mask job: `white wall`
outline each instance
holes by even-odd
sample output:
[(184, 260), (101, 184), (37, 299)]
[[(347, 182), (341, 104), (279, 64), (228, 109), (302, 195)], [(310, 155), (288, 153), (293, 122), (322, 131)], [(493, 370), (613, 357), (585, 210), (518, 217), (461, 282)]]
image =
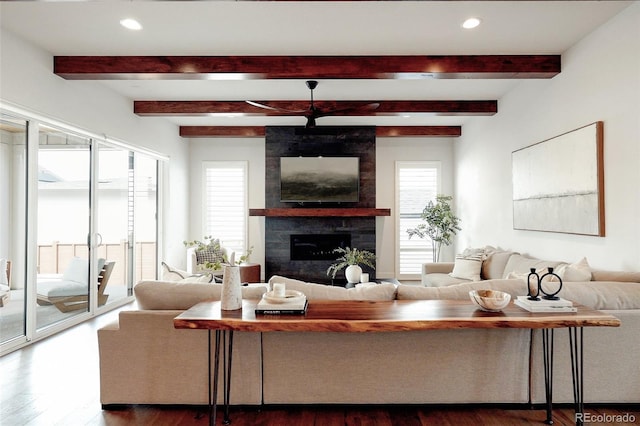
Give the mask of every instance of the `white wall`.
[[(396, 185), (395, 178), (395, 165), (397, 161), (440, 161), (442, 186), (440, 192), (444, 194), (453, 195), (453, 150), (454, 138), (440, 138), (407, 137), (403, 138), (377, 138), (376, 143), (376, 203), (378, 208), (391, 208), (391, 217), (377, 217), (376, 229), (377, 245), (377, 252), (376, 277), (395, 277), (397, 268), (396, 241), (397, 212), (395, 194)], [(443, 248), (442, 261), (453, 260), (453, 247)]]
[[(640, 192), (637, 187), (640, 180), (640, 33), (640, 3), (635, 3), (562, 54), (562, 72), (551, 80), (523, 81), (499, 101), (497, 114), (489, 118), (476, 118), (464, 126), (463, 135), (455, 144), (456, 207), (463, 229), (455, 242), (458, 251), (470, 246), (496, 245), (543, 258), (573, 262), (586, 257), (592, 267), (607, 269), (640, 270)], [(602, 238), (554, 233), (512, 230), (511, 152), (596, 121), (604, 121), (604, 151), (606, 236)]]
[(177, 126), (159, 118), (142, 118), (133, 114), (133, 101), (115, 93), (99, 82), (65, 80), (53, 74), (53, 55), (34, 46), (4, 29), (0, 29), (0, 100), (29, 111), (73, 126), (95, 134), (103, 135), (168, 156), (170, 159), (163, 176), (165, 184), (163, 195), (165, 206), (171, 206), (164, 209), (164, 260), (171, 264), (184, 266), (185, 260), (183, 241), (187, 237), (188, 187), (188, 144), (179, 137)]

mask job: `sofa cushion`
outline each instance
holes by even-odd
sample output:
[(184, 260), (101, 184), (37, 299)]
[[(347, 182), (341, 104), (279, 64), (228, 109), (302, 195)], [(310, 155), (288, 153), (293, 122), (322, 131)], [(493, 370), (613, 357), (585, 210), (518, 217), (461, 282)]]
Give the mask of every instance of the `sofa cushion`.
[(591, 270), (586, 258), (584, 258), (576, 263), (570, 264), (564, 264), (559, 266), (555, 271), (561, 279), (565, 282), (577, 282), (590, 281), (592, 277), (591, 274)]
[[(200, 302), (207, 300), (220, 300), (222, 284), (185, 283), (161, 281), (141, 281), (134, 288), (134, 290), (139, 308), (143, 310), (185, 310)], [(260, 299), (266, 290), (266, 286), (262, 285), (242, 286), (242, 297), (246, 299)]]
[(627, 282), (631, 282), (640, 283), (640, 272), (615, 271), (601, 270), (592, 270), (592, 281), (606, 281)]
[(446, 300), (468, 300), (470, 304), (469, 291), (473, 290), (488, 289), (497, 290), (509, 293), (514, 298), (519, 295), (526, 295), (527, 291), (524, 283), (519, 280), (504, 280), (490, 280), (478, 282), (472, 282), (464, 283), (443, 287), (424, 287), (412, 285), (399, 285), (397, 289), (397, 299), (401, 300), (405, 299), (410, 300), (435, 300), (439, 299)]
[(37, 286), (37, 294), (48, 298), (76, 296), (83, 295), (87, 295), (89, 290), (87, 283), (80, 283), (75, 281), (59, 279), (60, 280), (38, 281)]
[(499, 279), (503, 278), (503, 274), (507, 263), (509, 259), (516, 252), (502, 250), (487, 246), (485, 249), (486, 257), (482, 264), (481, 277), (486, 280), (491, 279)]
[(274, 283), (284, 283), (287, 289), (297, 290), (305, 294), (308, 300), (352, 300), (383, 301), (392, 300), (395, 298), (396, 286), (390, 283), (384, 283), (376, 285), (346, 289), (347, 288), (306, 282), (276, 275), (269, 280), (270, 287)]
[(441, 273), (430, 273), (424, 275), (422, 282), (424, 286), (435, 287), (448, 286), (461, 283), (470, 282), (470, 280), (459, 278), (453, 277), (449, 274)]
[(558, 296), (597, 310), (617, 310), (640, 309), (640, 283), (624, 282), (591, 281), (591, 282), (565, 282)]
[(506, 279), (510, 273), (514, 272), (518, 274), (526, 273), (528, 274), (533, 267), (538, 273), (546, 273), (549, 267), (556, 268), (564, 262), (542, 260), (518, 254), (514, 254), (509, 257), (501, 278)]
[[(592, 282), (568, 282), (564, 284), (558, 296), (593, 309), (602, 310), (617, 310), (640, 309), (640, 283), (622, 282)], [(407, 285), (399, 285), (397, 291), (397, 299), (424, 300), (446, 299), (453, 300), (469, 300), (469, 290), (491, 289), (510, 293), (513, 299), (518, 296), (527, 295), (526, 284), (520, 280), (488, 280), (480, 282), (473, 282), (438, 288)]]

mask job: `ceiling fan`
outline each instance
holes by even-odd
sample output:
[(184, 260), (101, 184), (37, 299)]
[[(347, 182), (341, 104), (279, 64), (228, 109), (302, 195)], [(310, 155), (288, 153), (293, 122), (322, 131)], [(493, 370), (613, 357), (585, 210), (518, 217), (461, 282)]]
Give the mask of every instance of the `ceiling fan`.
[(340, 109), (329, 110), (323, 111), (314, 106), (313, 90), (318, 86), (318, 81), (313, 80), (309, 80), (305, 82), (310, 91), (310, 106), (304, 110), (290, 110), (271, 106), (252, 101), (245, 101), (249, 104), (261, 108), (279, 112), (301, 115), (307, 118), (306, 128), (314, 128), (316, 125), (316, 119), (321, 117), (330, 116), (357, 110), (376, 110), (381, 105), (378, 103), (370, 103), (365, 105)]

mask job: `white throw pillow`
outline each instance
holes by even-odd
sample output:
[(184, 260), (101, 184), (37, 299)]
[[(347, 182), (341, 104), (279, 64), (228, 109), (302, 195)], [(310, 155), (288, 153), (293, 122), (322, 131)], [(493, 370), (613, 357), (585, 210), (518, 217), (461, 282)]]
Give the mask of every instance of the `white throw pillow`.
[(213, 274), (209, 273), (203, 273), (205, 274), (201, 274), (193, 275), (177, 281), (179, 283), (211, 283), (213, 280)]
[(191, 274), (185, 271), (179, 270), (171, 267), (164, 262), (161, 263), (162, 268), (161, 279), (164, 281), (173, 281), (173, 282), (182, 280), (191, 276)]
[(481, 279), (480, 275), (483, 261), (485, 257), (484, 249), (466, 249), (464, 252), (456, 256), (453, 270), (449, 275), (454, 278), (467, 279), (473, 281), (480, 281)]
[(566, 264), (559, 267), (556, 272), (564, 282), (574, 282), (591, 281), (591, 269), (585, 257), (579, 261), (575, 263), (571, 264)]
[(8, 285), (7, 268), (7, 259), (0, 259), (0, 285)]
[(88, 277), (89, 271), (88, 266), (88, 262), (86, 259), (82, 259), (78, 257), (73, 257), (65, 270), (62, 276), (62, 281), (72, 281), (84, 285), (88, 285)]

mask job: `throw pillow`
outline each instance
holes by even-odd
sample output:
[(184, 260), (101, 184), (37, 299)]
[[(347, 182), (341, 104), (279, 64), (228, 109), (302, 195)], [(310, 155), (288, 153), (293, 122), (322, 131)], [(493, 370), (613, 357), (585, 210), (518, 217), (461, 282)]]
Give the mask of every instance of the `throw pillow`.
[(463, 253), (456, 255), (453, 271), (449, 275), (454, 278), (467, 279), (473, 281), (480, 281), (481, 279), (480, 274), (483, 260), (485, 256), (484, 249), (466, 249)]
[(71, 281), (85, 285), (87, 285), (88, 281), (88, 277), (89, 271), (88, 266), (88, 262), (86, 259), (82, 259), (78, 257), (73, 257), (64, 272), (62, 276), (62, 281)]
[(212, 250), (195, 250), (196, 257), (196, 261), (197, 265), (208, 263), (224, 263), (224, 253), (222, 248), (221, 248), (219, 240), (214, 240), (213, 243), (219, 248)]
[(162, 262), (162, 272), (161, 277), (162, 281), (179, 281), (189, 277), (191, 274), (185, 271), (176, 269), (171, 267), (164, 262)]
[(561, 278), (564, 282), (572, 282), (591, 281), (591, 268), (590, 268), (586, 258), (584, 258), (579, 261), (575, 263), (571, 264), (566, 264), (559, 267), (556, 272)]
[(193, 275), (177, 281), (179, 283), (209, 283), (213, 282), (213, 274), (209, 273), (205, 273), (203, 274), (199, 274)]

